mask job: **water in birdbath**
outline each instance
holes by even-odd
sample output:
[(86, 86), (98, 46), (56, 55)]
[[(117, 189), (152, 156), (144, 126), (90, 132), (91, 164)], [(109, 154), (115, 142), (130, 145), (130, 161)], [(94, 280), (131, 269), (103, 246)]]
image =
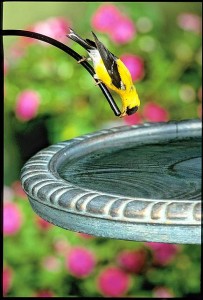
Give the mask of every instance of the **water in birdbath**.
[(173, 141), (165, 143), (138, 145), (133, 145), (129, 148), (115, 147), (110, 147), (105, 149), (99, 150), (64, 164), (58, 171), (62, 178), (82, 188), (91, 189), (101, 192), (117, 194), (122, 197), (130, 197), (154, 199), (164, 199), (201, 200), (201, 139), (189, 139)]

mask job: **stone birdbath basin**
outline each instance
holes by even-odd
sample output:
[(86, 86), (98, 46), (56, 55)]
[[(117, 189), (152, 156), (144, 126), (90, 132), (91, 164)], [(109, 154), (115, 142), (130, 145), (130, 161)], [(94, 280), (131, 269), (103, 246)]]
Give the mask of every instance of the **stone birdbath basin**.
[(45, 220), (65, 229), (81, 232), (103, 237), (137, 241), (192, 244), (198, 244), (202, 241), (200, 236), (201, 216), (201, 120), (186, 120), (178, 122), (158, 123), (148, 123), (141, 126), (124, 126), (100, 131), (79, 137), (50, 146), (34, 155), (23, 167), (21, 175), (21, 180), (23, 188), (27, 194), (31, 205), (34, 211)]

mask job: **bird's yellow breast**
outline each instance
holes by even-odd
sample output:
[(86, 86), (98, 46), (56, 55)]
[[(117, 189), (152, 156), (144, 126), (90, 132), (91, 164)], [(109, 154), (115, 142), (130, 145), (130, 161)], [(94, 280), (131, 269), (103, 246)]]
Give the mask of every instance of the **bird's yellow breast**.
[(115, 86), (113, 85), (112, 80), (103, 63), (102, 58), (99, 63), (98, 63), (94, 66), (95, 72), (100, 80), (108, 87), (116, 92), (121, 95), (121, 94), (125, 93), (126, 95), (126, 92), (131, 91), (133, 85), (131, 75), (129, 71), (120, 59), (117, 60), (118, 71), (120, 75), (121, 79), (122, 82), (125, 87), (125, 91), (124, 89), (119, 89)]
[(99, 79), (109, 88), (117, 93), (118, 93), (122, 100), (123, 107), (123, 111), (126, 111), (126, 108), (132, 108), (136, 106), (140, 106), (140, 101), (136, 90), (133, 84), (131, 75), (128, 69), (127, 68), (120, 59), (117, 60), (118, 72), (119, 72), (122, 83), (122, 84), (125, 89), (120, 89), (115, 86), (112, 82), (112, 79), (106, 69), (103, 63), (102, 58), (98, 63), (94, 65), (95, 72), (98, 78)]

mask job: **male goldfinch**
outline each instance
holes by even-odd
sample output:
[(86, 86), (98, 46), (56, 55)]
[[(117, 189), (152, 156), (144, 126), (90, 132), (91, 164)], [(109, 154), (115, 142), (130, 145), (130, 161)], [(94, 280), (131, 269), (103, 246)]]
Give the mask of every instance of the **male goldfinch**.
[[(122, 102), (122, 110), (121, 117), (135, 113), (140, 105), (140, 101), (137, 93), (135, 88), (133, 84), (131, 75), (129, 71), (122, 61), (109, 51), (98, 39), (96, 35), (92, 32), (94, 38), (94, 42), (88, 39), (84, 39), (77, 35), (71, 28), (68, 35), (68, 37), (79, 44), (87, 50), (89, 56), (93, 63), (95, 72), (94, 78), (98, 80), (98, 84), (101, 82), (105, 84), (106, 86), (120, 95)], [(79, 61), (80, 62), (87, 59), (85, 58)]]

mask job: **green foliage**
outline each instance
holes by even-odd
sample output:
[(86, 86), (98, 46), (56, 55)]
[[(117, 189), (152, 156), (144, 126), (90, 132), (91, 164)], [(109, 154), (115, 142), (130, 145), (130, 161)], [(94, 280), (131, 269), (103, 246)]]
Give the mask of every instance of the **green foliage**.
[[(10, 55), (6, 53), (10, 62), (9, 70), (5, 79), (6, 92), (5, 99), (6, 106), (4, 110), (15, 112), (16, 98), (19, 92), (25, 89), (34, 89), (40, 94), (41, 100), (38, 117), (42, 119), (45, 114), (52, 117), (47, 124), (50, 142), (53, 143), (70, 138), (99, 129), (105, 122), (116, 118), (113, 114), (99, 87), (95, 87), (93, 78), (72, 58), (65, 53), (51, 46), (44, 47), (39, 43), (35, 43), (25, 47), (24, 54), (17, 60)], [(183, 30), (179, 28), (176, 21), (165, 23), (164, 17), (157, 7), (151, 4), (139, 3), (129, 3), (125, 5), (118, 3), (118, 7), (126, 13), (137, 25), (140, 18), (148, 18), (152, 25), (151, 31), (143, 32), (142, 25), (137, 26), (137, 33), (133, 41), (126, 44), (117, 45), (110, 40), (107, 35), (97, 33), (109, 49), (119, 57), (126, 53), (137, 55), (143, 58), (145, 63), (144, 69), (145, 75), (143, 79), (135, 83), (141, 100), (140, 112), (142, 112), (145, 104), (150, 101), (154, 101), (169, 111), (170, 119), (198, 118), (197, 107), (199, 102), (197, 94), (201, 84), (201, 67), (200, 58), (201, 40), (199, 35), (193, 32)], [(189, 85), (196, 95), (191, 99), (181, 98), (180, 92), (183, 85)], [(82, 55), (86, 55), (84, 49), (67, 39), (67, 43), (76, 51)], [(87, 20), (90, 20), (98, 4), (88, 5)], [(80, 25), (72, 24), (82, 36), (84, 29), (76, 28)], [(113, 94), (117, 103), (121, 106), (119, 97)], [(90, 27), (84, 35), (90, 34)]]
[[(145, 249), (147, 255), (145, 269), (139, 274), (129, 273), (131, 284), (126, 296), (145, 297), (152, 297), (153, 289), (158, 286), (168, 288), (173, 292), (175, 297), (182, 297), (191, 293), (198, 296), (200, 289), (200, 261), (201, 251), (200, 246), (194, 245), (181, 245), (179, 250), (174, 259), (169, 263), (164, 266), (157, 266), (153, 264), (151, 254), (144, 243), (109, 239), (94, 237), (86, 239), (74, 232), (67, 231), (56, 226), (52, 226), (46, 230), (38, 227), (36, 221), (36, 217), (27, 201), (16, 196), (15, 201), (18, 205), (23, 213), (23, 226), (19, 232), (15, 235), (5, 237), (4, 242), (4, 260), (5, 264), (11, 266), (14, 271), (12, 287), (6, 296), (13, 297), (29, 297), (41, 290), (51, 290), (55, 296), (63, 297), (70, 296), (92, 297), (101, 295), (98, 290), (97, 285), (97, 277), (104, 267), (111, 266), (118, 266), (117, 255), (124, 250), (132, 250)], [(84, 279), (79, 279), (70, 274), (65, 264), (66, 256), (68, 256), (68, 251), (61, 255), (54, 246), (58, 239), (65, 241), (70, 246), (84, 247), (92, 251), (96, 257), (96, 265), (92, 273)], [(45, 269), (43, 262), (47, 256), (51, 256), (55, 258), (59, 261), (59, 267), (52, 270)]]

